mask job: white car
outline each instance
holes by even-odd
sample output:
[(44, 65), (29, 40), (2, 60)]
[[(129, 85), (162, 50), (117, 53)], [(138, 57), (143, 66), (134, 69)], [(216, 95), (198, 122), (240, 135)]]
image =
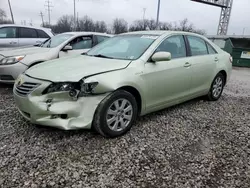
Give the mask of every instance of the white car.
[(39, 46), (26, 47), (18, 49), (0, 51), (0, 83), (13, 83), (18, 76), (20, 74), (29, 68), (33, 66), (41, 63), (45, 61), (63, 57), (76, 54), (80, 54), (86, 52), (91, 48), (97, 44), (111, 37), (112, 35), (105, 34), (101, 33), (89, 32), (69, 32), (67, 33), (59, 34), (52, 37), (43, 43)]
[(4, 48), (13, 48), (30, 45), (38, 45), (54, 35), (54, 34), (51, 29), (47, 28), (37, 27), (27, 26), (12, 24), (2, 24), (4, 25), (0, 25), (0, 50)]

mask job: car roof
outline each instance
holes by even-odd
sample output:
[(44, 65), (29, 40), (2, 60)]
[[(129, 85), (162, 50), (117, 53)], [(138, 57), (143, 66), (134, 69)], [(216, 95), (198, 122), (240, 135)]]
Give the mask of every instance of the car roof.
[(195, 35), (202, 36), (195, 33), (190, 32), (178, 31), (174, 31), (158, 30), (150, 30), (148, 31), (140, 31), (130, 32), (122, 34), (123, 35), (129, 35), (133, 34), (144, 35), (156, 35), (160, 36), (165, 35), (175, 34), (190, 35), (190, 34)]
[(71, 34), (75, 36), (88, 35), (99, 35), (112, 37), (113, 35), (108, 34), (104, 33), (94, 32), (66, 32), (62, 33), (59, 34)]
[(51, 31), (51, 29), (49, 28), (40, 27), (30, 26), (25, 25), (13, 24), (2, 24), (1, 23), (0, 28), (3, 27), (14, 27), (12, 26), (17, 27), (22, 27), (36, 29), (44, 30)]

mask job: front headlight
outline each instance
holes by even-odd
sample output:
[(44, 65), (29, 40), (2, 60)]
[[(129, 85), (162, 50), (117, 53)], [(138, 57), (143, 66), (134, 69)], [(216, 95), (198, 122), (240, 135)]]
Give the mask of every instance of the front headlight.
[(75, 89), (79, 89), (79, 84), (77, 83), (67, 82), (63, 82), (65, 83), (54, 83), (49, 86), (43, 93), (44, 94), (52, 93), (55, 92), (70, 91)]
[(0, 63), (0, 64), (5, 65), (13, 64), (17, 63), (23, 59), (24, 59), (25, 56), (23, 55), (24, 56), (19, 56), (7, 57), (1, 60)]

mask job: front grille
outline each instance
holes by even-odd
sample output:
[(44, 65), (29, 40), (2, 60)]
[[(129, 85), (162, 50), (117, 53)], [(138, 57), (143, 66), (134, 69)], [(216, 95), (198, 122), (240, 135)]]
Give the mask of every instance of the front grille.
[(37, 88), (40, 84), (37, 83), (25, 82), (24, 83), (20, 85), (16, 85), (15, 88), (16, 93), (22, 96), (25, 96), (29, 94)]

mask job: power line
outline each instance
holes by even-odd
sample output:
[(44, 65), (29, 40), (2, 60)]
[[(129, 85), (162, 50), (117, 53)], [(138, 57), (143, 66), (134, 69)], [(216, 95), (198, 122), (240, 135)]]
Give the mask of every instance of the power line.
[(45, 7), (47, 7), (46, 10), (48, 11), (49, 25), (51, 24), (51, 14), (52, 10), (50, 9), (54, 6), (52, 6), (50, 0), (46, 1), (45, 2)]
[(44, 26), (44, 15), (42, 11), (41, 10), (40, 14), (42, 21), (42, 26)]

